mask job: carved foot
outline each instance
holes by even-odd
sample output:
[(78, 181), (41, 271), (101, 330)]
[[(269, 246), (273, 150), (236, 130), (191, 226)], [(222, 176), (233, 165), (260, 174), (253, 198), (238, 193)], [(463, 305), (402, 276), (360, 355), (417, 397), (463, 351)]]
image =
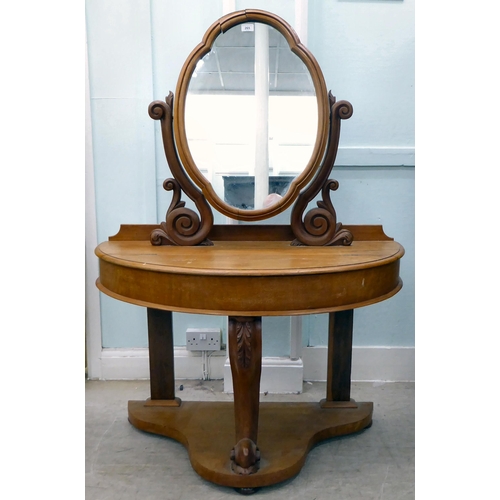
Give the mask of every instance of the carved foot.
[(231, 461), (232, 459), (231, 467), (234, 472), (241, 475), (248, 475), (257, 472), (259, 468), (260, 456), (260, 452), (255, 443), (251, 440), (247, 438), (242, 438), (231, 451)]
[(258, 488), (234, 488), (236, 489), (234, 490), (243, 495), (251, 495), (258, 491), (260, 489)]

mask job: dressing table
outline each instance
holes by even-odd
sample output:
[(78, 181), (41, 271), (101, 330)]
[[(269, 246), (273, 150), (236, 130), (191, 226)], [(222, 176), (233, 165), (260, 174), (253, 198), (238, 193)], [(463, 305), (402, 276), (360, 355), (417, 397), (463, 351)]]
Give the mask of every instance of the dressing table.
[[(151, 397), (144, 401), (129, 401), (128, 420), (138, 429), (176, 439), (186, 447), (194, 470), (206, 480), (246, 492), (284, 481), (299, 473), (312, 446), (327, 438), (354, 433), (371, 426), (373, 404), (350, 399), (353, 310), (390, 298), (402, 288), (399, 267), (404, 248), (384, 233), (381, 226), (343, 225), (338, 220), (330, 195), (340, 186), (330, 177), (338, 147), (341, 121), (352, 116), (351, 103), (337, 100), (328, 91), (319, 65), (286, 22), (274, 14), (254, 9), (231, 13), (215, 22), (187, 59), (181, 71), (175, 94), (149, 105), (149, 115), (160, 122), (165, 155), (173, 177), (164, 181), (164, 188), (173, 194), (164, 222), (150, 225), (122, 225), (118, 233), (96, 247), (101, 271), (96, 286), (110, 297), (147, 308)], [(325, 398), (316, 403), (259, 403), (262, 348), (262, 316), (303, 315), (329, 313), (327, 384)], [(234, 388), (234, 402), (184, 402), (175, 395), (172, 312), (228, 316), (228, 349)], [(290, 209), (289, 225), (255, 224)], [(214, 224), (213, 209), (238, 223)], [(220, 140), (218, 123), (230, 135)], [(185, 197), (190, 198), (192, 208), (186, 207)]]

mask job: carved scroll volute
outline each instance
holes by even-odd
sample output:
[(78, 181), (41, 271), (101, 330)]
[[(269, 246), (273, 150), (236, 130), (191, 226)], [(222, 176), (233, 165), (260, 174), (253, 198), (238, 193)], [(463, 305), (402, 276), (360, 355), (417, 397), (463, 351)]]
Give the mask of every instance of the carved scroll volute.
[[(179, 245), (183, 246), (194, 245), (213, 245), (207, 238), (213, 224), (213, 214), (209, 205), (199, 189), (195, 187), (185, 172), (178, 158), (173, 137), (172, 112), (173, 95), (171, 91), (165, 101), (155, 101), (151, 103), (148, 110), (150, 117), (161, 122), (162, 136), (166, 158), (174, 179), (166, 179), (163, 184), (164, 189), (173, 192), (172, 200), (166, 215), (166, 220), (160, 224), (161, 228), (153, 231), (150, 238), (153, 245)], [(199, 212), (200, 216), (190, 209), (185, 207), (185, 202), (180, 200), (182, 191), (194, 202)]]
[[(353, 110), (352, 105), (347, 101), (336, 102), (335, 97), (329, 92), (329, 97), (331, 109), (330, 124), (330, 134), (326, 154), (318, 173), (312, 183), (299, 196), (292, 210), (291, 219), (291, 226), (296, 238), (291, 245), (325, 246), (340, 245), (350, 245), (352, 241), (352, 234), (347, 230), (342, 228), (342, 224), (337, 222), (336, 213), (330, 198), (330, 191), (338, 190), (339, 184), (336, 180), (328, 179), (334, 164), (338, 148), (340, 133), (340, 120), (351, 118)], [(317, 208), (312, 209), (303, 217), (304, 212), (309, 204), (321, 190), (323, 199), (317, 202)]]

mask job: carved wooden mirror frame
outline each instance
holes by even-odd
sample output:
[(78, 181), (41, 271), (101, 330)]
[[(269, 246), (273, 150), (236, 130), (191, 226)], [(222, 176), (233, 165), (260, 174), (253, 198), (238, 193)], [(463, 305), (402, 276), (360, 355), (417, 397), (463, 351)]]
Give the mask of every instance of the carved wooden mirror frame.
[[(322, 72), (316, 60), (301, 42), (291, 26), (278, 16), (261, 10), (248, 9), (231, 13), (212, 24), (205, 34), (201, 42), (188, 57), (180, 73), (175, 98), (171, 92), (165, 101), (153, 101), (149, 107), (149, 114), (153, 119), (161, 121), (162, 138), (167, 161), (174, 178), (165, 180), (163, 185), (166, 190), (173, 191), (172, 200), (161, 228), (153, 230), (150, 241), (155, 245), (211, 245), (209, 238), (213, 225), (212, 206), (221, 213), (231, 218), (246, 221), (259, 221), (278, 215), (295, 202), (291, 215), (291, 227), (295, 238), (292, 245), (349, 245), (352, 241), (352, 234), (337, 223), (335, 210), (330, 199), (330, 190), (338, 189), (338, 182), (329, 178), (336, 156), (340, 133), (340, 120), (349, 118), (352, 114), (352, 106), (348, 101), (337, 101), (327, 90)], [(267, 208), (244, 211), (230, 205), (220, 199), (209, 182), (198, 169), (189, 149), (185, 124), (185, 106), (189, 83), (198, 62), (210, 50), (217, 36), (238, 25), (253, 22), (264, 23), (274, 28), (285, 37), (292, 52), (300, 58), (309, 71), (315, 91), (318, 108), (318, 129), (311, 157), (306, 167), (292, 182), (286, 194), (276, 203)], [(180, 200), (183, 191), (195, 204), (199, 214), (185, 207), (185, 202)], [(308, 205), (321, 190), (323, 200), (317, 202), (317, 207), (304, 214)]]

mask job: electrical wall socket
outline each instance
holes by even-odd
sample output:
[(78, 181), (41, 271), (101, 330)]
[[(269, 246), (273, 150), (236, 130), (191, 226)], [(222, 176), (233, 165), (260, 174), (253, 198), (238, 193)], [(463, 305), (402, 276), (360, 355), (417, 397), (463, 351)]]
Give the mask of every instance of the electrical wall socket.
[(190, 351), (217, 351), (221, 349), (221, 330), (216, 328), (190, 328), (186, 330), (186, 348)]

